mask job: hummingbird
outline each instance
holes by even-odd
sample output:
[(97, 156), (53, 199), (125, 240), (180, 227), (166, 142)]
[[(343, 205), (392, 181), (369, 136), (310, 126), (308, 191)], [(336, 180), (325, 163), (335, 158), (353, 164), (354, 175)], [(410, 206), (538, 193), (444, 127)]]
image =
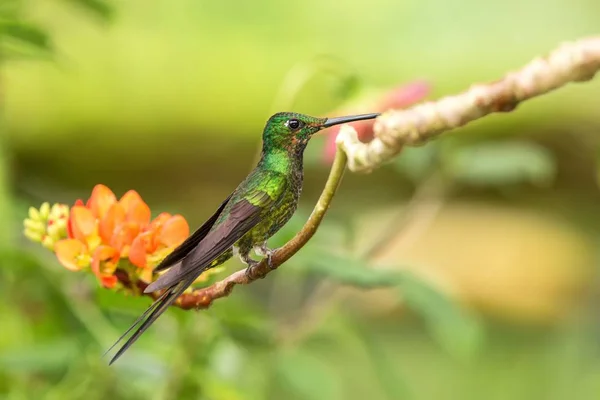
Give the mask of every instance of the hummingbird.
[(321, 118), (290, 112), (279, 112), (269, 118), (263, 131), (261, 156), (256, 166), (245, 179), (221, 204), (211, 217), (155, 267), (154, 272), (166, 271), (145, 289), (145, 294), (163, 290), (160, 295), (107, 352), (111, 350), (133, 330), (136, 329), (110, 361), (109, 365), (115, 362), (152, 324), (204, 271), (215, 267), (237, 255), (247, 267), (246, 274), (260, 262), (250, 257), (252, 250), (258, 257), (267, 257), (269, 265), (273, 251), (267, 247), (267, 240), (286, 224), (296, 210), (303, 185), (303, 154), (311, 137), (320, 130), (339, 124), (376, 118), (378, 113), (329, 118)]

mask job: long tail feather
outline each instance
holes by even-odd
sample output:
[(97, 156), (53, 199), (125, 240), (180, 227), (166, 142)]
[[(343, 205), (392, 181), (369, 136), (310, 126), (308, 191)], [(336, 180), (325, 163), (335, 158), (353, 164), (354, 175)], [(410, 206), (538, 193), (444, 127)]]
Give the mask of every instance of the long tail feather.
[[(155, 303), (157, 304), (151, 306), (126, 333), (123, 337), (129, 332), (147, 315), (147, 319), (143, 322), (125, 343), (116, 353), (109, 363), (109, 365), (113, 364), (118, 358), (123, 355), (125, 351), (131, 347), (137, 340), (153, 323), (185, 290), (193, 281), (195, 277), (192, 279), (188, 278), (188, 279), (177, 284), (170, 289), (168, 289)], [(153, 311), (148, 315), (149, 310)]]
[(151, 312), (155, 309), (166, 296), (170, 291), (166, 291), (154, 301), (136, 320), (115, 342), (108, 350), (106, 350), (102, 357), (104, 357), (116, 347), (135, 327)]

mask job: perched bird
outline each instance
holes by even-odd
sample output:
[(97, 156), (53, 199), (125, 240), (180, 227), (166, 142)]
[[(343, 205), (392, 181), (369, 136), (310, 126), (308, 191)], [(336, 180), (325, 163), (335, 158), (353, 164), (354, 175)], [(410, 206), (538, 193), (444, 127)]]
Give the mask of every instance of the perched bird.
[(133, 330), (137, 328), (111, 360), (110, 364), (116, 361), (141, 335), (198, 277), (202, 272), (220, 265), (236, 254), (248, 267), (247, 272), (259, 262), (249, 257), (252, 250), (259, 256), (267, 256), (269, 261), (272, 251), (267, 246), (267, 240), (286, 224), (296, 210), (303, 183), (303, 154), (308, 142), (314, 133), (331, 126), (349, 122), (376, 118), (380, 114), (367, 114), (334, 118), (318, 118), (295, 113), (284, 112), (272, 115), (264, 127), (262, 152), (258, 164), (242, 183), (224, 201), (213, 215), (197, 230), (170, 254), (155, 268), (156, 272), (168, 270), (145, 289), (146, 293), (165, 290), (108, 351), (113, 348)]

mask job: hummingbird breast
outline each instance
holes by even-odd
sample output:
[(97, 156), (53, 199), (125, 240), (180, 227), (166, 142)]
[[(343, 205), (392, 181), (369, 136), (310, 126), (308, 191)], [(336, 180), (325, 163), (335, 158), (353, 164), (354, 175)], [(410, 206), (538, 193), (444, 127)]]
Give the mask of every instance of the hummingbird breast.
[(238, 241), (237, 246), (242, 253), (246, 252), (250, 252), (253, 246), (262, 244), (278, 231), (291, 219), (297, 208), (303, 185), (303, 173), (302, 169), (294, 169), (286, 176), (288, 182), (286, 190), (282, 194), (280, 199), (270, 210), (266, 210), (262, 221), (253, 228)]

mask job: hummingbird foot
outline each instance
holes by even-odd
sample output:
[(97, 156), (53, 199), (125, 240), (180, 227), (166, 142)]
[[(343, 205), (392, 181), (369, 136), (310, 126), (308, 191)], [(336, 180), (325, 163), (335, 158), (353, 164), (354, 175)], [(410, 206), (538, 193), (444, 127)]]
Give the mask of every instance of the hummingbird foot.
[(261, 262), (255, 260), (250, 257), (249, 253), (247, 254), (239, 254), (239, 256), (242, 262), (248, 266), (245, 271), (246, 276), (249, 280), (253, 280), (256, 279), (253, 273), (254, 268)]
[(265, 242), (260, 245), (256, 246), (253, 248), (255, 253), (259, 256), (263, 257), (267, 257), (267, 263), (270, 269), (272, 270), (277, 268), (273, 266), (272, 259), (273, 254), (276, 250), (269, 249), (266, 242)]

